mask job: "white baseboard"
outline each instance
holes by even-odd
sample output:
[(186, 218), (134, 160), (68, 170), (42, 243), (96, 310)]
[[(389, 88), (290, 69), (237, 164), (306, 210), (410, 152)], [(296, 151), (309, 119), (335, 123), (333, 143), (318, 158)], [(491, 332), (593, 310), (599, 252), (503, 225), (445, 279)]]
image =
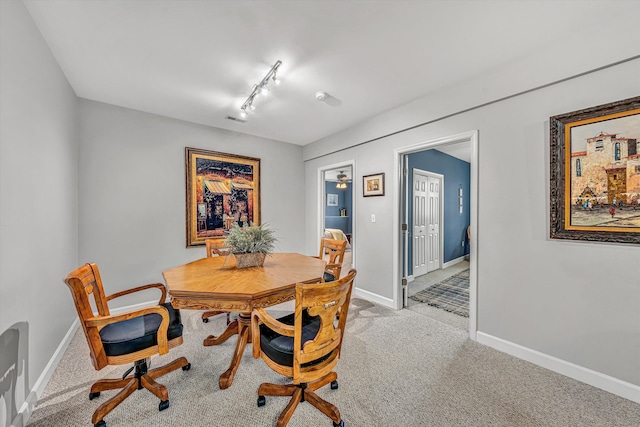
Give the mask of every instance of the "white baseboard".
[[(77, 317), (72, 324), (41, 374), (12, 422), (11, 427), (24, 427), (27, 423), (38, 401), (42, 395), (46, 386), (65, 353), (78, 328), (80, 327), (80, 323)], [(110, 309), (112, 314), (116, 314), (149, 306), (157, 303), (157, 301), (151, 301), (118, 308)]]
[(450, 267), (465, 260), (466, 255), (465, 257), (464, 255), (460, 257), (449, 261), (444, 263), (443, 262), (442, 269), (444, 269)]
[(353, 290), (353, 296), (355, 296), (369, 301), (374, 302), (392, 309), (396, 309), (393, 303), (393, 300), (370, 292), (356, 287)]
[(414, 281), (415, 279), (416, 278), (412, 275), (408, 275), (410, 276), (407, 276), (407, 283), (410, 283)]
[(623, 381), (607, 375), (572, 363), (522, 346), (479, 331), (477, 333), (477, 341), (482, 344), (486, 345), (500, 351), (530, 362), (542, 367), (576, 380), (590, 385), (640, 404), (640, 386)]

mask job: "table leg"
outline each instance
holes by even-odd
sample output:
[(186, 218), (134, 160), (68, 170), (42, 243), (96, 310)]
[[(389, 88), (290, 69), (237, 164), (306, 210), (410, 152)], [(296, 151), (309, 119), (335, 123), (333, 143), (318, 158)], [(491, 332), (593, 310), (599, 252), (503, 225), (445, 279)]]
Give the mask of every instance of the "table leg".
[(211, 335), (204, 339), (203, 344), (205, 346), (210, 346), (217, 345), (223, 343), (232, 336), (239, 333), (239, 327), (238, 322), (239, 321), (235, 320), (230, 323), (225, 330), (221, 335), (217, 337), (213, 335)]
[(220, 389), (225, 389), (231, 386), (233, 379), (241, 360), (246, 346), (251, 340), (251, 330), (250, 315), (248, 314), (240, 313), (238, 317), (238, 339), (232, 360), (228, 369), (220, 376), (219, 383)]

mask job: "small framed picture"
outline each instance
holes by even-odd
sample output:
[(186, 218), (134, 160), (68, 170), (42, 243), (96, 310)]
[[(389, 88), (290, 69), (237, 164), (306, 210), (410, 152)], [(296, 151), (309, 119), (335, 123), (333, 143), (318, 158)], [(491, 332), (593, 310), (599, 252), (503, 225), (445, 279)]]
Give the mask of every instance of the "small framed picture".
[(327, 206), (338, 206), (338, 194), (327, 193)]
[(379, 173), (377, 174), (363, 176), (363, 197), (376, 196), (384, 196), (384, 173)]

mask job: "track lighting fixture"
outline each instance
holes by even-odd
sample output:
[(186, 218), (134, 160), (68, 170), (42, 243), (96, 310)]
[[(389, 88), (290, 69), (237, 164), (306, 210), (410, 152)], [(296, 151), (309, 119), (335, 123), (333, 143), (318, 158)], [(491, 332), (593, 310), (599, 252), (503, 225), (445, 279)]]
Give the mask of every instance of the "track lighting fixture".
[(265, 76), (258, 84), (254, 85), (251, 93), (244, 103), (242, 105), (240, 109), (240, 116), (243, 118), (247, 118), (248, 110), (252, 111), (255, 110), (254, 99), (259, 95), (265, 93), (269, 91), (269, 85), (270, 81), (275, 84), (278, 85), (280, 81), (277, 77), (277, 73), (278, 69), (282, 63), (280, 60), (277, 60), (270, 70)]

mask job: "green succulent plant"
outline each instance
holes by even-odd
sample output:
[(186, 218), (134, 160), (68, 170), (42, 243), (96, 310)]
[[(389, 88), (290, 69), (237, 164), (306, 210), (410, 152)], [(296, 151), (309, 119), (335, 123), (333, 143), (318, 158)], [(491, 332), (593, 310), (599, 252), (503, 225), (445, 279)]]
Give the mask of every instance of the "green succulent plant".
[(258, 225), (253, 225), (246, 227), (241, 227), (236, 224), (233, 224), (225, 241), (226, 245), (230, 248), (230, 253), (236, 254), (245, 253), (263, 253), (267, 254), (273, 251), (277, 239), (274, 235), (274, 231), (264, 224)]

